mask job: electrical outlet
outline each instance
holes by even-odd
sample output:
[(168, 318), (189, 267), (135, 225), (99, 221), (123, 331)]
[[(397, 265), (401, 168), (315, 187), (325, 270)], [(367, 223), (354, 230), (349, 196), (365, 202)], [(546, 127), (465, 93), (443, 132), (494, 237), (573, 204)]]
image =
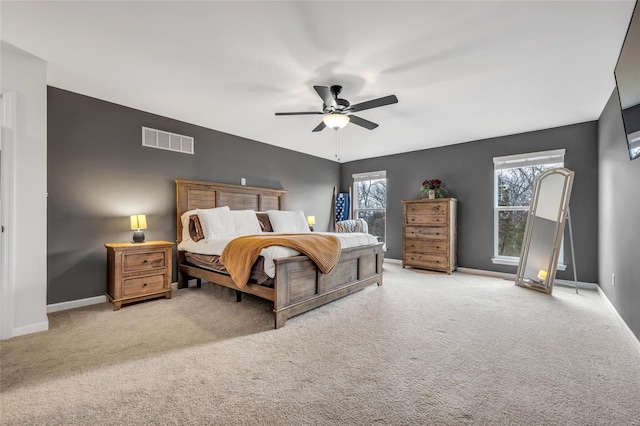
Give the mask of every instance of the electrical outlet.
[(611, 280), (612, 286), (615, 286), (616, 285), (615, 280), (615, 273), (612, 273)]
[(241, 178), (241, 185), (246, 185), (246, 180), (245, 178)]

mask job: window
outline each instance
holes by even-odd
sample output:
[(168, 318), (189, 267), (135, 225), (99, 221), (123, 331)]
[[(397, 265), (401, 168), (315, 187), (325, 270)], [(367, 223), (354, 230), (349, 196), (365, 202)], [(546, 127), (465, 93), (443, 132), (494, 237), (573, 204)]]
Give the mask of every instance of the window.
[[(493, 263), (517, 266), (519, 259), (535, 177), (542, 172), (551, 168), (563, 167), (565, 150), (558, 150), (508, 156), (494, 158), (494, 185), (495, 191), (494, 200), (494, 254)], [(563, 250), (560, 250), (559, 263), (563, 263)]]
[(380, 242), (386, 243), (385, 237), (386, 233), (386, 206), (387, 202), (386, 183), (386, 171), (376, 171), (378, 172), (361, 173), (352, 175), (354, 182), (353, 186), (354, 202), (354, 218), (362, 218), (367, 222), (369, 233), (377, 237)]

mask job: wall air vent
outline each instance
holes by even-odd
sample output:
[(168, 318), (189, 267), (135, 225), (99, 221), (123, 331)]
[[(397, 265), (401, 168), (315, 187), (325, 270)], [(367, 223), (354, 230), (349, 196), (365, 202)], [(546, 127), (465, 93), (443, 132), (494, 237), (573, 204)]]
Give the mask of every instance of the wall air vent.
[(161, 149), (190, 154), (194, 154), (194, 138), (182, 135), (145, 127), (143, 125), (142, 130), (142, 145), (148, 147)]

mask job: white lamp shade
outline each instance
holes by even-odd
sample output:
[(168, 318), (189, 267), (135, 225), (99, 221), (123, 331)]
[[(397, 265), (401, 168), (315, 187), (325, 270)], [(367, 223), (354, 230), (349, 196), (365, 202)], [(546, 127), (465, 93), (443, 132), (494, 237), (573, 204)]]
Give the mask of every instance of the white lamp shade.
[(315, 225), (315, 216), (307, 216), (307, 223), (310, 227), (311, 226)]
[(143, 229), (147, 229), (146, 215), (133, 215), (131, 216), (130, 217), (131, 229), (134, 230)]
[(335, 130), (341, 129), (347, 125), (350, 121), (350, 117), (346, 115), (342, 114), (327, 114), (323, 116), (323, 121), (327, 127), (333, 128)]

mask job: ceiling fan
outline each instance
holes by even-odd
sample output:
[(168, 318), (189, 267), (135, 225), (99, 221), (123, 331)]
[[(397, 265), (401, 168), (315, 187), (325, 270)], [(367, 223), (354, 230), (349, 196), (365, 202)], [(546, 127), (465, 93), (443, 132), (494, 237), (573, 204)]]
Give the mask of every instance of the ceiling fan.
[(276, 116), (287, 115), (323, 115), (323, 121), (311, 131), (315, 132), (322, 131), (326, 126), (337, 130), (344, 127), (350, 122), (370, 130), (375, 129), (379, 125), (352, 114), (365, 110), (397, 103), (398, 99), (395, 95), (391, 95), (375, 99), (352, 105), (346, 100), (338, 97), (342, 90), (342, 86), (338, 85), (334, 85), (329, 88), (325, 86), (314, 86), (314, 88), (323, 101), (323, 112), (285, 112), (275, 113)]

